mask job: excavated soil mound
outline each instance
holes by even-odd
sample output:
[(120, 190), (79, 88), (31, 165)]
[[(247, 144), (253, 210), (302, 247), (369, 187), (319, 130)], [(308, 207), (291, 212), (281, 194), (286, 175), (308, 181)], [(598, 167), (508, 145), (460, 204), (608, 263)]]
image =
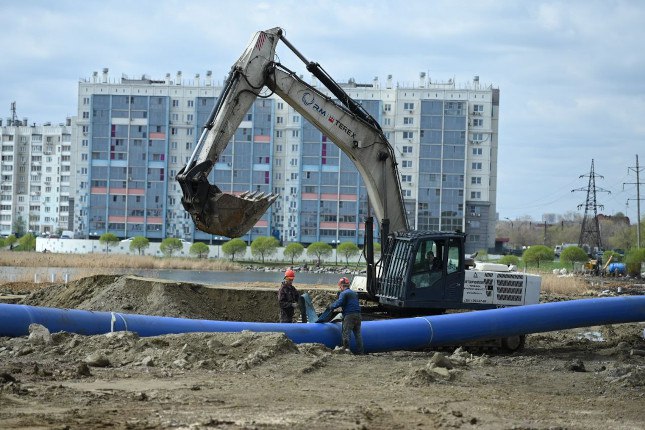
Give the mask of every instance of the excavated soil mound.
[[(231, 321), (278, 322), (277, 287), (251, 285), (247, 286), (225, 286), (211, 287), (199, 284), (183, 283), (130, 276), (96, 275), (66, 284), (52, 285), (33, 292), (23, 299), (20, 304), (35, 306), (103, 311), (183, 318)], [(314, 305), (323, 308), (335, 298), (334, 292), (322, 289), (312, 289), (309, 293), (313, 298)]]
[[(527, 429), (560, 428), (601, 430), (612, 429), (642, 429), (645, 406), (645, 341), (642, 336), (645, 325), (634, 323), (567, 330), (529, 335), (524, 350), (509, 355), (464, 351), (398, 351), (356, 356), (318, 344), (295, 344), (282, 333), (192, 333), (145, 337), (127, 331), (87, 337), (70, 333), (51, 333), (44, 327), (32, 323), (29, 336), (0, 339), (0, 426), (4, 429), (42, 428), (183, 429), (387, 429), (430, 428)], [(70, 283), (51, 285), (33, 290), (21, 303), (29, 305), (203, 319), (259, 321), (277, 321), (277, 286), (268, 284), (237, 285), (213, 287), (126, 276), (94, 276)], [(306, 288), (318, 310), (335, 298), (335, 288)]]

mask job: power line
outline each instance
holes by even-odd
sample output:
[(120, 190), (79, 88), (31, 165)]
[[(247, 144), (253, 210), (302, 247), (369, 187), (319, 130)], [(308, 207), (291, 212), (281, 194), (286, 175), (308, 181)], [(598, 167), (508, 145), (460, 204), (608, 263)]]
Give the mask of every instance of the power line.
[(633, 170), (636, 174), (636, 183), (623, 183), (623, 190), (625, 184), (636, 185), (636, 191), (637, 197), (634, 199), (627, 199), (627, 205), (629, 204), (629, 200), (637, 200), (637, 247), (640, 248), (641, 246), (641, 222), (640, 201), (645, 199), (640, 199), (640, 182), (639, 175), (641, 171), (645, 170), (645, 168), (639, 167), (638, 155), (636, 155), (636, 167), (628, 167), (628, 172)]

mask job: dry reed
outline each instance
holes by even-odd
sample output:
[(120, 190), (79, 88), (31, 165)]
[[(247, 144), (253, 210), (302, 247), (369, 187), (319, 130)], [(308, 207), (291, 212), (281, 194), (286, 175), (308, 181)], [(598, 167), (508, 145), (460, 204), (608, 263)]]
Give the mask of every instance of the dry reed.
[(544, 294), (567, 295), (567, 296), (574, 295), (585, 295), (589, 288), (586, 281), (582, 277), (567, 275), (569, 276), (559, 276), (552, 274), (541, 274), (542, 279), (541, 290)]
[(89, 254), (69, 254), (22, 252), (0, 251), (0, 266), (11, 267), (57, 267), (94, 269), (90, 272), (110, 273), (104, 269), (132, 268), (137, 269), (171, 269), (194, 270), (213, 270), (224, 271), (241, 269), (239, 264), (225, 260), (200, 259), (196, 258), (164, 257), (129, 255)]

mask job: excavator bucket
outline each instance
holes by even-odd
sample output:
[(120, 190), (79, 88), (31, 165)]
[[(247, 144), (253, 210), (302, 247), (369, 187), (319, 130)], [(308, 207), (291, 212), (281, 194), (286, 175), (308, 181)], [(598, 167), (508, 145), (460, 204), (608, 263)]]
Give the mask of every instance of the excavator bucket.
[(206, 201), (200, 211), (190, 211), (194, 222), (199, 230), (215, 235), (221, 235), (231, 238), (240, 237), (249, 231), (263, 215), (271, 204), (277, 199), (278, 195), (259, 192), (247, 192), (237, 195), (221, 192), (218, 187), (210, 185)]

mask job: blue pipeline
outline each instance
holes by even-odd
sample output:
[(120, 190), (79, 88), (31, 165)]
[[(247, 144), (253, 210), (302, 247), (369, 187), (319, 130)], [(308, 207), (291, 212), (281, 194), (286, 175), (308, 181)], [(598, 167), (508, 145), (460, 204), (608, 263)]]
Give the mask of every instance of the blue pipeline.
[[(567, 329), (577, 327), (645, 321), (645, 296), (621, 297), (579, 300), (432, 316), (363, 322), (362, 333), (365, 352), (375, 352), (417, 349), (476, 340)], [(36, 307), (22, 305), (0, 304), (0, 336), (23, 336), (28, 334), (28, 326), (33, 323), (41, 324), (53, 332), (63, 331), (87, 335), (92, 335), (125, 330), (136, 332), (142, 337), (191, 332), (240, 332), (244, 330), (256, 332), (282, 332), (295, 343), (320, 343), (332, 348), (341, 344), (341, 331), (339, 323), (309, 324), (291, 324), (200, 320), (92, 311)]]

